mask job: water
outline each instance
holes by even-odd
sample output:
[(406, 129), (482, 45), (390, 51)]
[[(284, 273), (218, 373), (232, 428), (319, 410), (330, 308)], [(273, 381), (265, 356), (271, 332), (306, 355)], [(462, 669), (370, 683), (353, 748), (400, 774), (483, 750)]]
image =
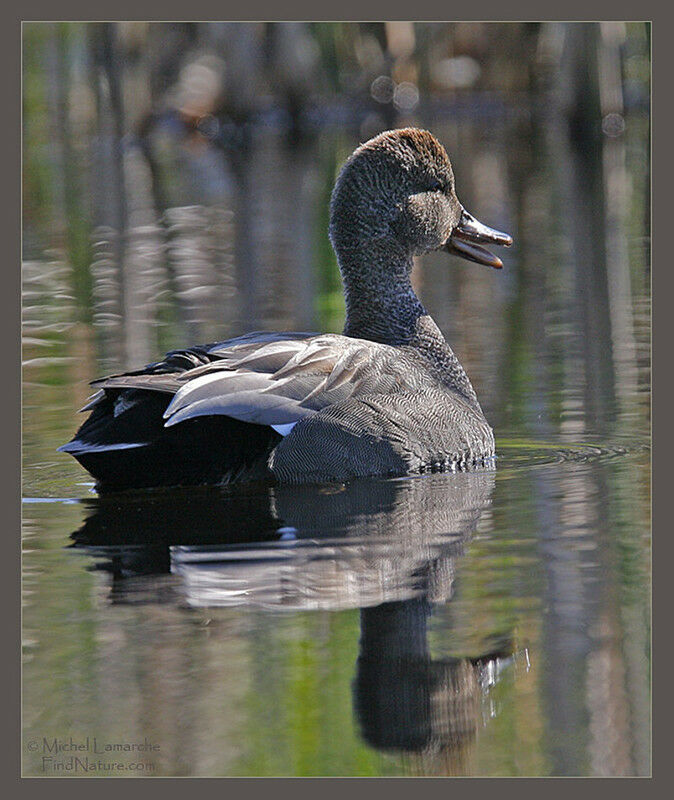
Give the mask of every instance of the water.
[[(646, 119), (634, 114), (621, 137), (607, 138), (589, 155), (575, 149), (556, 123), (525, 108), (500, 108), (485, 121), (447, 116), (417, 120), (438, 134), (454, 159), (459, 197), (479, 219), (516, 237), (500, 273), (439, 254), (421, 258), (414, 275), (418, 292), (465, 365), (496, 434), (498, 455), (495, 470), (299, 488), (258, 486), (145, 493), (98, 499), (89, 476), (57, 447), (71, 437), (92, 378), (152, 360), (174, 346), (217, 340), (253, 329), (340, 330), (343, 308), (336, 268), (325, 236), (327, 201), (337, 166), (362, 136), (357, 128), (329, 128), (294, 150), (274, 128), (256, 130), (248, 156), (178, 146), (166, 132), (166, 203), (162, 214), (153, 209), (152, 187), (139, 155), (131, 146), (125, 156), (132, 186), (125, 271), (118, 269), (115, 237), (102, 225), (92, 241), (91, 299), (83, 306), (81, 282), (57, 237), (30, 228), (24, 262), (23, 667), (24, 774), (64, 774), (71, 751), (45, 752), (46, 743), (75, 741), (100, 775), (116, 760), (140, 775), (642, 775), (650, 773), (650, 623), (649, 280)], [(105, 750), (106, 745), (150, 742), (150, 750)]]

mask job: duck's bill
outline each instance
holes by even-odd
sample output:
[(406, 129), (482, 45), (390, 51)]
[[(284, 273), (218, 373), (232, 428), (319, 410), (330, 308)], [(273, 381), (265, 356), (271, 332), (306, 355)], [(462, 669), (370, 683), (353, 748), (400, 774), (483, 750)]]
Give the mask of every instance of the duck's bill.
[(498, 269), (503, 267), (502, 261), (480, 244), (492, 244), (509, 247), (513, 241), (511, 236), (507, 234), (488, 227), (480, 222), (463, 209), (460, 221), (445, 245), (446, 250), (468, 260)]

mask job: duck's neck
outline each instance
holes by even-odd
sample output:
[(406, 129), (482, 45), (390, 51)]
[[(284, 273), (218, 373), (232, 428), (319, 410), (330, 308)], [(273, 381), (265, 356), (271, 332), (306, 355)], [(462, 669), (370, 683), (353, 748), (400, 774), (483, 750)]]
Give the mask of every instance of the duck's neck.
[(345, 335), (390, 345), (411, 347), (427, 360), (429, 370), (443, 383), (458, 391), (479, 408), (476, 394), (464, 369), (437, 326), (425, 309), (413, 289), (410, 278), (413, 263), (411, 255), (399, 251), (389, 242), (379, 244), (371, 242), (351, 248), (336, 248), (338, 260), (345, 287), (346, 307)]
[(346, 305), (345, 335), (392, 345), (410, 345), (415, 337), (418, 320), (427, 313), (414, 291), (411, 282), (412, 256), (394, 247), (388, 242), (377, 243), (372, 241), (352, 248), (340, 248), (337, 254), (345, 289)]

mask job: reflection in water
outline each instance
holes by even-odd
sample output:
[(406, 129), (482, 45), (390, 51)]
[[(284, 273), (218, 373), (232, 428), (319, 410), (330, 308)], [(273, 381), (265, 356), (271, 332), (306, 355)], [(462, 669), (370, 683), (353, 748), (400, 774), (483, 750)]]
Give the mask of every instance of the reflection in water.
[(97, 567), (111, 573), (110, 599), (114, 604), (170, 603), (193, 608), (240, 606), (300, 610), (361, 608), (361, 634), (354, 689), (354, 703), (364, 739), (374, 747), (429, 754), (440, 754), (462, 772), (463, 752), (474, 741), (480, 723), (484, 697), (502, 669), (513, 660), (514, 645), (506, 635), (482, 653), (467, 658), (431, 659), (426, 621), (434, 605), (451, 599), (456, 563), (489, 503), (494, 485), (494, 473), (486, 472), (396, 480), (355, 481), (347, 485), (260, 488), (247, 491), (161, 492), (86, 501), (89, 513), (84, 525), (73, 535), (73, 547), (99, 559)]
[(113, 575), (123, 578), (129, 570), (136, 575), (154, 571), (155, 565), (163, 565), (180, 578), (181, 602), (189, 606), (253, 605), (267, 608), (304, 609), (329, 609), (358, 608), (423, 596), (436, 603), (451, 598), (455, 556), (460, 555), (489, 501), (494, 482), (493, 472), (485, 471), (466, 475), (428, 476), (423, 479), (360, 481), (319, 487), (266, 486), (259, 491), (170, 492), (85, 501), (91, 512), (83, 527), (74, 534), (75, 547), (110, 557)]
[(529, 666), (527, 649), (515, 654), (513, 643), (507, 639), (493, 643), (494, 647), (480, 655), (469, 658), (432, 659), (427, 634), (427, 619), (433, 610), (425, 596), (361, 610), (361, 639), (354, 690), (355, 704), (363, 736), (373, 747), (423, 754), (425, 762), (444, 760), (447, 774), (467, 774), (470, 761), (470, 746), (476, 739), (489, 689), (496, 683), (502, 671), (518, 661), (518, 668)]

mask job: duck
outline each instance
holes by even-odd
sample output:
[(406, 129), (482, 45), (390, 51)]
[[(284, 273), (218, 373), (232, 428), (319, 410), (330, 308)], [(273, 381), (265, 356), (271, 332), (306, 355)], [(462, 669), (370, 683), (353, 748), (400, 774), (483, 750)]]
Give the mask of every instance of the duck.
[(223, 341), (170, 351), (163, 359), (135, 370), (92, 381), (95, 392), (81, 411), (91, 412), (71, 441), (58, 449), (73, 456), (95, 479), (98, 493), (177, 486), (220, 485), (263, 480), (294, 484), (341, 482), (372, 476), (397, 476), (492, 467), (495, 454), (494, 435), (464, 368), (414, 291), (411, 280), (415, 257), (439, 249), (472, 262), (500, 269), (503, 262), (483, 245), (511, 246), (513, 237), (479, 222), (458, 200), (452, 166), (445, 149), (431, 132), (413, 127), (384, 131), (358, 147), (341, 167), (330, 200), (329, 237), (336, 255), (344, 287), (346, 313), (343, 334), (257, 331)]

